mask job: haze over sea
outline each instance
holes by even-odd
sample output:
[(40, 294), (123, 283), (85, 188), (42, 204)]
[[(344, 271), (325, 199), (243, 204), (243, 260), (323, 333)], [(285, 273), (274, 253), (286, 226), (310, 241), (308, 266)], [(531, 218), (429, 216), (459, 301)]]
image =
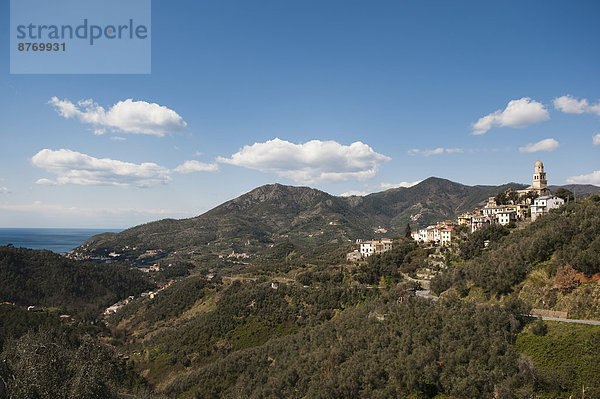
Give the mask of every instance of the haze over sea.
[(11, 244), (15, 247), (21, 247), (35, 249), (46, 249), (58, 253), (66, 253), (78, 246), (94, 235), (106, 232), (120, 232), (120, 229), (93, 229), (71, 228), (0, 228), (0, 246), (5, 246)]

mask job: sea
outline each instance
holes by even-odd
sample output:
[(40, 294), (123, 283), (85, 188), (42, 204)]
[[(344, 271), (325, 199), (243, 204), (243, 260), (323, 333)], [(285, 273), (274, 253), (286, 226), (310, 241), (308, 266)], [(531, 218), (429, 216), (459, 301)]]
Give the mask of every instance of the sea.
[(119, 232), (123, 230), (107, 229), (92, 229), (70, 228), (0, 228), (0, 246), (5, 246), (11, 244), (15, 247), (20, 247), (34, 249), (44, 249), (52, 251), (56, 253), (64, 254), (77, 247), (83, 243), (92, 236), (106, 232)]

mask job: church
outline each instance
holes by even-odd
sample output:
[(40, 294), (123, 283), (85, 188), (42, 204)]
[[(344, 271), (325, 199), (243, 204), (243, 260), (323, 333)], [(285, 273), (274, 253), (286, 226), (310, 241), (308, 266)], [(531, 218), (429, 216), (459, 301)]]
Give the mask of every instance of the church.
[(535, 164), (534, 169), (533, 180), (533, 184), (525, 189), (516, 191), (522, 196), (526, 195), (532, 191), (536, 192), (539, 197), (547, 196), (551, 195), (551, 193), (547, 186), (547, 181), (546, 174), (544, 170), (544, 165), (539, 159)]

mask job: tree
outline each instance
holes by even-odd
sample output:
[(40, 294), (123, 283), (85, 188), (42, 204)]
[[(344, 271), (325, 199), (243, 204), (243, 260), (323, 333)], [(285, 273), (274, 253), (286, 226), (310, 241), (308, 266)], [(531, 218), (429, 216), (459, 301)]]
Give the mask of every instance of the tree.
[(534, 190), (530, 190), (525, 196), (525, 198), (530, 200), (530, 201), (532, 204), (534, 200), (539, 197), (539, 193), (538, 192)]
[(520, 198), (520, 196), (518, 192), (513, 190), (510, 190), (507, 195), (507, 199), (513, 204), (517, 204), (519, 202)]
[(495, 197), (495, 201), (497, 205), (504, 205), (508, 204), (508, 197), (506, 193), (507, 192), (501, 192)]
[(544, 336), (548, 333), (548, 328), (546, 324), (543, 320), (536, 320), (538, 321), (534, 322), (531, 328), (532, 333), (538, 336)]
[(562, 187), (559, 187), (554, 194), (556, 196), (563, 199), (565, 202), (569, 202), (574, 200), (574, 193), (569, 190)]
[(409, 238), (413, 237), (411, 235), (412, 231), (411, 227), (409, 223), (407, 223), (405, 230), (405, 237), (407, 238)]
[(580, 284), (580, 274), (570, 265), (566, 265), (558, 268), (557, 273), (555, 279), (555, 286), (562, 294), (566, 294), (570, 292), (574, 289)]
[(89, 336), (81, 337), (70, 336), (56, 329), (43, 330), (45, 331), (27, 333), (18, 339), (12, 339), (5, 346), (4, 350), (0, 355), (0, 380), (4, 381), (6, 392), (9, 398), (52, 398), (74, 399), (78, 398), (103, 399), (120, 398), (119, 391), (129, 390), (129, 384), (134, 385), (136, 381), (132, 373), (113, 351)]

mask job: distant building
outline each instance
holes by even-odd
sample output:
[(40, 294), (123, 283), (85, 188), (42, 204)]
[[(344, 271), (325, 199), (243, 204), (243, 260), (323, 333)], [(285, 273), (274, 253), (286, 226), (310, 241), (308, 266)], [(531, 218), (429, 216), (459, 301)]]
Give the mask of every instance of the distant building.
[(349, 261), (354, 262), (360, 261), (362, 258), (361, 254), (359, 250), (354, 250), (354, 251), (347, 253), (347, 257), (345, 258)]
[(387, 229), (384, 228), (380, 226), (377, 227), (379, 228), (374, 229), (374, 232), (377, 233), (385, 234), (387, 233)]
[(124, 303), (120, 302), (118, 302), (113, 305), (105, 309), (104, 314), (105, 315), (110, 315), (115, 313), (121, 309), (124, 305)]
[(553, 196), (543, 196), (535, 199), (534, 203), (531, 207), (531, 220), (534, 221), (539, 217), (543, 215), (548, 213), (552, 209), (556, 209), (564, 204), (564, 200), (561, 198)]
[(532, 189), (538, 192), (542, 196), (551, 193), (547, 187), (547, 182), (546, 175), (543, 164), (539, 159), (535, 164), (534, 169)]
[(445, 245), (449, 245), (454, 237), (454, 228), (455, 224), (451, 220), (447, 220), (443, 222), (439, 222), (434, 226), (429, 226), (418, 231), (411, 232), (411, 237), (416, 241), (426, 243), (433, 243)]
[(149, 271), (156, 272), (160, 271), (160, 266), (157, 264), (153, 264), (153, 265), (149, 267)]
[(360, 243), (360, 255), (365, 258), (374, 254), (382, 253), (388, 251), (392, 249), (392, 240), (388, 239), (383, 239), (379, 240), (375, 240), (363, 242)]
[(469, 225), (471, 224), (472, 216), (473, 216), (472, 213), (465, 213), (460, 215), (459, 215), (457, 219), (458, 225)]

